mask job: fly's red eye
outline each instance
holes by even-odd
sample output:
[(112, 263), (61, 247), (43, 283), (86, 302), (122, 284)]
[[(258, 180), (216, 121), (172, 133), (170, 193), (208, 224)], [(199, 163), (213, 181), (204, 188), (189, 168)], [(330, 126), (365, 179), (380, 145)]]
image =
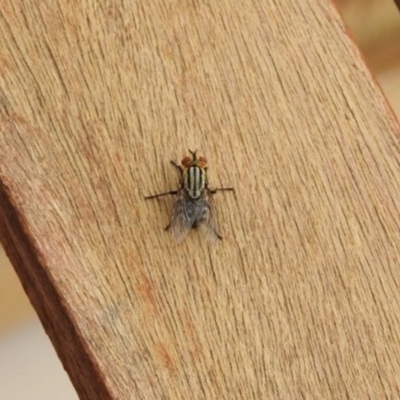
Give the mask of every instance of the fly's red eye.
[(199, 167), (204, 168), (207, 166), (207, 160), (204, 156), (200, 156), (198, 159), (198, 163)]
[(200, 156), (198, 160), (198, 161), (202, 163), (207, 164), (207, 160), (204, 156)]
[(192, 159), (188, 156), (184, 157), (181, 161), (181, 164), (185, 167), (187, 168), (190, 167), (191, 163), (192, 163)]

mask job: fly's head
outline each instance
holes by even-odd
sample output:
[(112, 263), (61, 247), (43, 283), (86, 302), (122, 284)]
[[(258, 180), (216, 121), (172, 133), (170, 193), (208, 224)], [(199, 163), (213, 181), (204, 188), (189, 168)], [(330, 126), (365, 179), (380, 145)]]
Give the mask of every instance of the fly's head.
[(197, 156), (197, 150), (193, 152), (193, 151), (189, 150), (190, 154), (190, 156), (186, 156), (181, 160), (181, 164), (184, 171), (194, 166), (202, 169), (205, 170), (207, 169), (207, 159), (203, 156)]

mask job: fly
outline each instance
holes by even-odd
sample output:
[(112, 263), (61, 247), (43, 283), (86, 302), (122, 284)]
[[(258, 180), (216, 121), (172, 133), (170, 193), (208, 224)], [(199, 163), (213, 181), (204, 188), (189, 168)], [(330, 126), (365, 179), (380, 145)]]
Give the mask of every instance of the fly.
[(206, 234), (210, 241), (215, 241), (222, 238), (218, 231), (213, 196), (218, 191), (233, 191), (233, 188), (224, 188), (212, 189), (208, 186), (207, 171), (207, 159), (203, 156), (197, 156), (197, 151), (193, 151), (189, 150), (190, 156), (184, 157), (181, 161), (181, 166), (171, 160), (172, 165), (178, 170), (179, 176), (179, 185), (177, 190), (167, 192), (145, 197), (145, 199), (151, 199), (167, 195), (175, 195), (175, 199), (170, 222), (165, 229), (169, 231), (177, 242), (181, 242), (186, 236), (192, 228), (201, 228)]

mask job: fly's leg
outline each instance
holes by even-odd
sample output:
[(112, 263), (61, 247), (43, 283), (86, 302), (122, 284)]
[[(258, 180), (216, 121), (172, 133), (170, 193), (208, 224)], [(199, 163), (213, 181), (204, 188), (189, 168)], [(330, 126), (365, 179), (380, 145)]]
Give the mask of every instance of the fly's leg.
[(181, 171), (182, 171), (182, 167), (174, 161), (172, 160), (169, 162), (175, 167)]
[[(171, 191), (163, 193), (147, 196), (145, 198), (146, 200), (151, 199), (152, 199), (168, 195), (175, 195), (179, 192), (177, 191)], [(170, 223), (163, 229), (167, 231), (170, 227), (171, 223)]]
[(171, 191), (163, 193), (162, 193), (149, 196), (144, 197), (145, 200), (146, 198), (146, 200), (160, 197), (168, 195), (175, 195), (179, 192), (177, 191)]
[(234, 191), (234, 188), (218, 188), (214, 189), (208, 189), (208, 190), (210, 194), (214, 194), (220, 191)]
[(224, 238), (219, 234), (217, 226), (214, 221), (214, 224), (213, 221), (213, 217), (209, 218), (211, 217), (209, 216), (214, 214), (213, 209), (214, 209), (213, 202), (214, 202), (212, 196), (213, 195), (220, 191), (234, 191), (234, 188), (218, 188), (212, 189), (208, 187), (206, 189), (209, 194), (209, 201), (208, 206), (209, 210), (208, 215), (208, 221), (207, 218), (201, 222), (205, 223), (208, 227), (209, 230), (210, 228), (216, 239), (221, 240)]
[[(145, 199), (151, 199), (167, 195), (176, 195), (178, 192), (178, 190), (174, 190), (176, 191), (171, 191), (163, 193), (153, 195), (149, 196), (146, 196)], [(171, 160), (171, 164), (176, 168), (177, 168), (181, 178), (182, 178), (183, 174), (183, 170), (181, 166), (175, 162)]]
[(183, 176), (183, 170), (181, 166), (174, 161), (172, 160), (170, 161), (173, 166), (177, 169), (179, 174), (180, 180), (182, 180)]

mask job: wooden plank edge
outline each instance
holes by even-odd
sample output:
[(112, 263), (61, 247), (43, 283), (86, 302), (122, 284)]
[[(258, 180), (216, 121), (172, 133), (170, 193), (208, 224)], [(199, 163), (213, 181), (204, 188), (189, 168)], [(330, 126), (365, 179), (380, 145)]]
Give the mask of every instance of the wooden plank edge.
[[(106, 380), (99, 366), (85, 345), (83, 339), (69, 314), (67, 305), (63, 302), (51, 278), (48, 274), (38, 251), (35, 247), (27, 225), (14, 206), (11, 195), (0, 176), (0, 239), (9, 258), (37, 314), (80, 398), (89, 400), (98, 399), (108, 400), (114, 398), (106, 384)], [(57, 315), (57, 320), (53, 317)]]

